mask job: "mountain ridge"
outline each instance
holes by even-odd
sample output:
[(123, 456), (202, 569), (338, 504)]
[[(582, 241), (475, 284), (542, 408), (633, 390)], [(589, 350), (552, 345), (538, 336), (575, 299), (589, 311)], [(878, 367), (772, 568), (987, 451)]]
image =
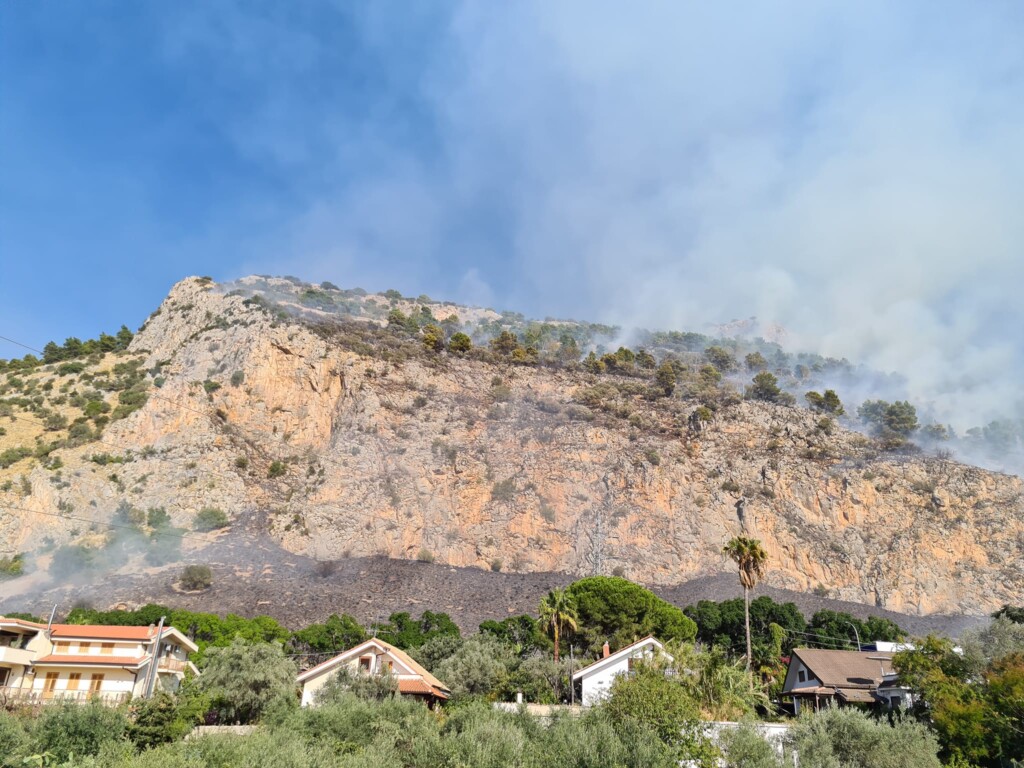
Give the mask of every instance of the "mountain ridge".
[[(126, 559), (147, 557), (143, 547), (115, 541), (104, 526), (119, 519), (152, 541), (144, 510), (164, 509), (174, 527), (189, 529), (203, 508), (221, 509), (233, 527), (266, 533), (291, 551), (320, 560), (377, 555), (499, 570), (613, 573), (664, 587), (731, 570), (720, 553), (723, 542), (740, 531), (763, 539), (771, 556), (769, 587), (808, 591), (906, 613), (982, 613), (1021, 599), (1024, 575), (1014, 556), (1023, 540), (1020, 479), (920, 454), (892, 453), (822, 414), (790, 405), (747, 400), (679, 353), (671, 395), (659, 390), (655, 371), (605, 353), (624, 370), (604, 371), (586, 361), (553, 365), (555, 331), (578, 328), (563, 321), (530, 347), (524, 331), (505, 352), (476, 344), (468, 354), (452, 353), (445, 345), (471, 320), (497, 339), (504, 314), (389, 296), (336, 291), (357, 306), (376, 305), (372, 316), (338, 318), (309, 303), (335, 301), (333, 289), (253, 277), (222, 289), (206, 278), (189, 278), (177, 284), (123, 353), (111, 353), (79, 372), (59, 374), (55, 365), (25, 376), (48, 405), (79, 419), (69, 402), (55, 407), (51, 400), (78, 394), (98, 384), (126, 378), (126, 361), (135, 366), (135, 386), (146, 400), (102, 428), (103, 454), (89, 441), (1, 469), (0, 503), (25, 510), (0, 517), (11, 554), (50, 548), (84, 547), (101, 553), (120, 545)], [(183, 539), (181, 560), (203, 559), (202, 538)], [(425, 336), (430, 325), (442, 332), (440, 349)], [(408, 322), (426, 306), (431, 322)], [(603, 331), (585, 325), (581, 342)], [(286, 295), (267, 297), (259, 281)]]

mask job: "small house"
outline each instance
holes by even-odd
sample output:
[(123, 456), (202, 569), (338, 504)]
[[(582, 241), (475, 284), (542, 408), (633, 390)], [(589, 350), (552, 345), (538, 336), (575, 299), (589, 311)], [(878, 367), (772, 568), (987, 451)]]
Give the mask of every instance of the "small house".
[(343, 669), (352, 674), (379, 675), (390, 675), (396, 680), (399, 694), (422, 700), (430, 706), (449, 699), (451, 690), (402, 650), (377, 638), (372, 638), (300, 674), (296, 680), (301, 687), (301, 706), (310, 706), (315, 704), (317, 692)]
[(660, 641), (650, 636), (622, 648), (614, 653), (610, 653), (609, 644), (605, 643), (602, 654), (602, 658), (574, 673), (572, 679), (579, 701), (585, 706), (593, 706), (606, 698), (616, 677), (630, 674), (635, 664), (659, 657), (664, 657), (671, 661), (672, 657), (665, 653), (664, 646)]
[(793, 650), (781, 696), (793, 698), (795, 714), (799, 714), (802, 707), (809, 707), (816, 711), (826, 706), (865, 705), (882, 705), (889, 708), (912, 704), (912, 693), (900, 683), (891, 663), (893, 656), (892, 652), (837, 650), (798, 648)]

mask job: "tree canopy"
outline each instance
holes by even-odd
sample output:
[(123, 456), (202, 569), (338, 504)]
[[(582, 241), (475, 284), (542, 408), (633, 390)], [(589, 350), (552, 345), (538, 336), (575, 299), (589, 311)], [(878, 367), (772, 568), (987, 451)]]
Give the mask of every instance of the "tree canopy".
[(696, 635), (697, 625), (678, 608), (663, 600), (642, 586), (618, 577), (595, 576), (578, 580), (565, 589), (576, 601), (578, 628), (572, 635), (573, 642), (595, 653), (608, 641), (613, 648), (623, 647), (648, 635), (654, 635), (663, 641), (675, 640), (691, 642)]

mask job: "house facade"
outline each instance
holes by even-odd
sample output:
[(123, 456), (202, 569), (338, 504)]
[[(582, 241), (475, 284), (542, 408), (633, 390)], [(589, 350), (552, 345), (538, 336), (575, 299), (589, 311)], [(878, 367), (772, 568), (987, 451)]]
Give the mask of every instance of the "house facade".
[(854, 651), (798, 648), (793, 650), (781, 694), (783, 698), (793, 698), (795, 714), (799, 715), (801, 708), (808, 707), (816, 711), (826, 706), (877, 705), (893, 708), (908, 706), (913, 703), (913, 693), (900, 683), (891, 663), (893, 653), (882, 651)]
[(351, 674), (380, 675), (391, 675), (396, 681), (400, 695), (421, 699), (430, 706), (449, 699), (451, 690), (402, 650), (374, 637), (300, 674), (296, 680), (301, 687), (301, 706), (315, 706), (317, 692), (344, 668)]
[(197, 650), (197, 646), (174, 627), (164, 627), (158, 637), (156, 627), (133, 627), (55, 624), (49, 625), (8, 618), (0, 616), (0, 701), (34, 703), (97, 700), (113, 704), (148, 695), (155, 690), (176, 690), (188, 669), (197, 671), (188, 659), (188, 654)]
[(652, 637), (647, 637), (621, 649), (614, 653), (610, 653), (607, 642), (605, 644), (602, 658), (573, 674), (572, 680), (580, 702), (585, 706), (592, 706), (598, 704), (608, 696), (612, 685), (616, 677), (623, 674), (628, 674), (636, 663), (651, 660), (662, 655), (670, 661), (673, 658), (664, 652), (664, 644)]

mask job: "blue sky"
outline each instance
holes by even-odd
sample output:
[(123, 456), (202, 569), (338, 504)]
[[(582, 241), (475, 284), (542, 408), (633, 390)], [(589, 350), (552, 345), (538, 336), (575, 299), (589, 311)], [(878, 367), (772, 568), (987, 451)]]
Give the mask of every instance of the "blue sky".
[[(907, 373), (920, 396), (946, 412), (965, 407), (982, 416), (994, 401), (1020, 402), (1015, 381), (1024, 370), (1024, 305), (1016, 296), (1024, 275), (1024, 6), (1017, 2), (710, 3), (698, 2), (381, 2), (9, 2), (0, 5), (0, 334), (35, 344), (140, 324), (176, 280), (193, 273), (228, 279), (257, 271), (449, 298), (546, 315), (575, 316), (632, 326), (689, 327), (751, 316), (786, 326), (795, 345)], [(21, 353), (0, 344), (0, 356)]]

